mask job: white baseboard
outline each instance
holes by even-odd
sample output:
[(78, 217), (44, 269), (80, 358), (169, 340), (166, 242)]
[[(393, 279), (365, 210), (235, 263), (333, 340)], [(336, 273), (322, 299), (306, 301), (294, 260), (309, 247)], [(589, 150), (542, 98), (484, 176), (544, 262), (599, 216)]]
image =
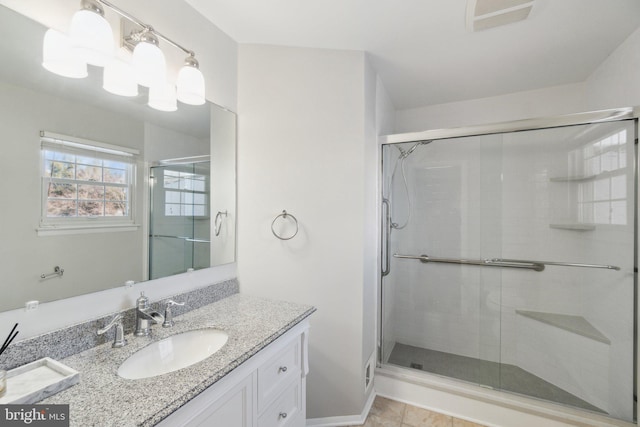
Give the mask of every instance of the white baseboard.
[(364, 424), (375, 399), (376, 395), (375, 391), (371, 391), (361, 415), (343, 416), (319, 418), (307, 419), (306, 424), (307, 427), (328, 427), (351, 426)]

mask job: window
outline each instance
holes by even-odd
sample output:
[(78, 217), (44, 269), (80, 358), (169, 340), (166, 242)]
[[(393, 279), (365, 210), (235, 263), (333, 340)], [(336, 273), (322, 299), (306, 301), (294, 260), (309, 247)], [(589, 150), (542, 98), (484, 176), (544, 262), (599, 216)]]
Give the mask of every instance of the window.
[(126, 148), (47, 133), (42, 133), (41, 141), (42, 157), (42, 204), (41, 227), (102, 227), (110, 225), (133, 225), (133, 198), (135, 186), (135, 164), (137, 151)]
[(203, 174), (173, 170), (165, 170), (163, 184), (165, 191), (165, 216), (188, 216), (203, 217), (207, 216), (208, 209), (207, 190), (207, 176)]
[(579, 221), (583, 223), (625, 225), (629, 220), (627, 213), (627, 186), (628, 174), (632, 172), (628, 169), (627, 154), (627, 130), (622, 130), (587, 145), (577, 150), (580, 166), (585, 173), (584, 181), (579, 183), (578, 193)]

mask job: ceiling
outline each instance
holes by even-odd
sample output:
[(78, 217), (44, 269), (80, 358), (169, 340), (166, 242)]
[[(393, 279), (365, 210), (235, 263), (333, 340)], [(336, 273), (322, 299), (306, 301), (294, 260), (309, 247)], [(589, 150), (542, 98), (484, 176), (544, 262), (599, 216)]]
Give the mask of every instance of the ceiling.
[(397, 110), (497, 95), (583, 81), (640, 25), (640, 0), (536, 0), (527, 20), (477, 32), (466, 30), (466, 0), (184, 0), (239, 43), (249, 43), (367, 51)]

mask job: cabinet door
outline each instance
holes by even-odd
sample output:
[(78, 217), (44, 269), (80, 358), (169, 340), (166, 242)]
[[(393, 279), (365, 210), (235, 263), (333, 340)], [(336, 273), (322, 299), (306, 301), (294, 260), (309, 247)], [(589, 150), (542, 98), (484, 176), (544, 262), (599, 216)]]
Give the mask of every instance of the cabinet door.
[(206, 390), (187, 403), (181, 408), (159, 423), (157, 427), (252, 427), (254, 423), (254, 375), (250, 374), (237, 383), (235, 378), (228, 377), (222, 380), (223, 384), (219, 384)]
[(191, 420), (188, 424), (189, 427), (250, 427), (253, 425), (252, 376), (249, 376), (229, 392)]

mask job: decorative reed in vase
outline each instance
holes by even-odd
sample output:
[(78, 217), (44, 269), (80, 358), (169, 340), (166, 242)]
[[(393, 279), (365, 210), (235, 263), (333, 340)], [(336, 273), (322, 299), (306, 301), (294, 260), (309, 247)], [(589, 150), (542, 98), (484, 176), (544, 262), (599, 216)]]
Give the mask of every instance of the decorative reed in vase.
[[(0, 356), (5, 351), (19, 333), (16, 329), (19, 323), (16, 323), (11, 331), (0, 348)], [(6, 392), (7, 376), (7, 372), (4, 370), (0, 370), (0, 397), (4, 396)]]

